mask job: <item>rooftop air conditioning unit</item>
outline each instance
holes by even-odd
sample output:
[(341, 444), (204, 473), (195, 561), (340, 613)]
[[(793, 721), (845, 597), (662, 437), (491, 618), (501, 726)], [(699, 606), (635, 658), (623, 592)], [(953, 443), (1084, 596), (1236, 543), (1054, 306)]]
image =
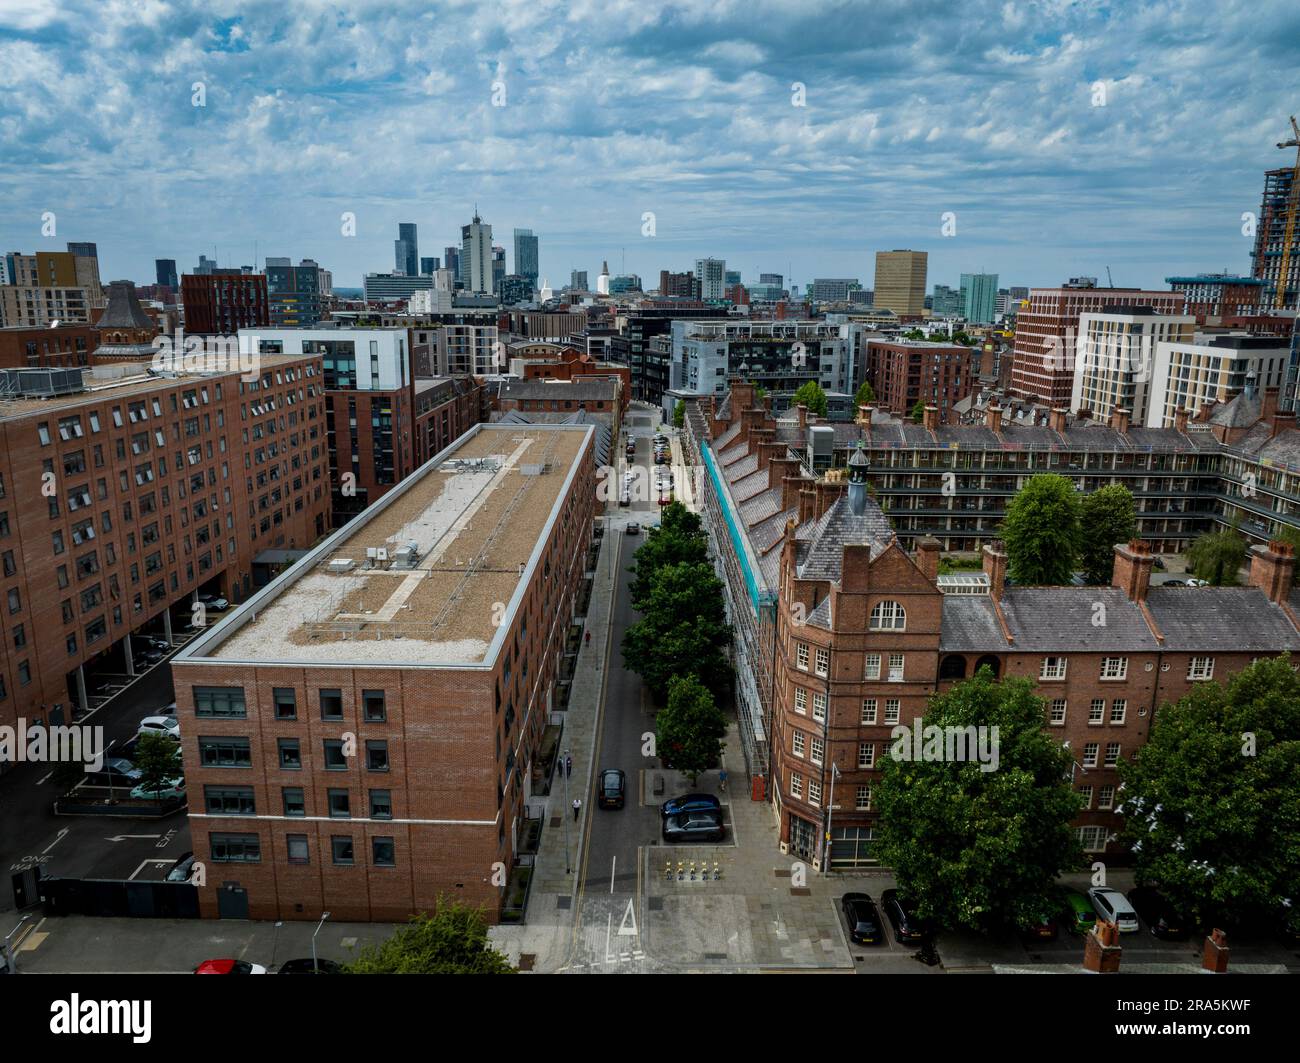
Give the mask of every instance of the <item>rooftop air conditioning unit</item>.
[(354, 563), (353, 559), (347, 558), (337, 558), (330, 561), (327, 567), (329, 572), (334, 573), (342, 573), (347, 572), (353, 569)]

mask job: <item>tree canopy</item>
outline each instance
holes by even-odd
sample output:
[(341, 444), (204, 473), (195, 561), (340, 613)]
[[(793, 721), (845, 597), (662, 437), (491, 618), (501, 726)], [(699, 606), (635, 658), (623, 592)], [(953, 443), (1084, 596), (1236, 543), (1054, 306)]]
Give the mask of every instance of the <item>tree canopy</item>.
[(1080, 539), (1080, 505), (1073, 483), (1069, 478), (1055, 474), (1037, 474), (1030, 478), (1009, 504), (1002, 528), (1002, 534), (1008, 553), (1009, 573), (1016, 583), (1024, 585), (1062, 585), (1071, 582)]
[(716, 705), (713, 695), (694, 675), (673, 676), (669, 681), (667, 704), (656, 716), (656, 751), (666, 767), (686, 773), (693, 782), (700, 773), (717, 765), (720, 761), (727, 724), (725, 715)]
[(1233, 528), (1218, 532), (1208, 532), (1198, 537), (1186, 550), (1185, 557), (1188, 569), (1198, 578), (1206, 580), (1213, 586), (1233, 586), (1238, 582), (1238, 572), (1246, 560), (1247, 545), (1243, 536)]
[(344, 967), (349, 974), (509, 974), (517, 972), (505, 956), (493, 948), (488, 939), (488, 927), (480, 911), (458, 902), (444, 903), (440, 900), (435, 914), (421, 913), (379, 945), (366, 945), (361, 948), (355, 961)]
[(857, 390), (855, 397), (855, 405), (870, 404), (876, 402), (876, 396), (873, 388), (869, 381), (864, 380)]
[(825, 392), (817, 381), (807, 381), (796, 390), (792, 398), (792, 405), (805, 405), (809, 411), (820, 417), (826, 416), (827, 410), (827, 397)]
[(1130, 541), (1136, 534), (1136, 515), (1133, 497), (1128, 488), (1120, 484), (1111, 484), (1085, 496), (1080, 503), (1080, 562), (1087, 582), (1091, 584), (1109, 584), (1113, 573), (1115, 544)]
[(725, 652), (732, 633), (726, 621), (722, 584), (707, 563), (682, 562), (657, 568), (641, 601), (642, 618), (626, 630), (622, 646), (626, 666), (640, 675), (659, 701), (667, 694), (672, 677), (693, 675), (715, 694), (727, 689), (731, 671)]

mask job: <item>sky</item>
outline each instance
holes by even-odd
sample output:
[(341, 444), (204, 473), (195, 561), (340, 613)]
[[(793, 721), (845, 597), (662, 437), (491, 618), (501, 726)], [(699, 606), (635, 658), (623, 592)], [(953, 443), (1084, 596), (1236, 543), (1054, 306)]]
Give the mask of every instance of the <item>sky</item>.
[(697, 257), (721, 257), (749, 283), (772, 271), (803, 286), (815, 277), (854, 277), (872, 287), (875, 251), (904, 248), (929, 251), (929, 283), (958, 284), (960, 272), (996, 272), (1005, 285), (1053, 286), (1075, 274), (1164, 289), (1165, 276), (1206, 271), (1250, 272), (1248, 214), (1259, 210), (1264, 170), (1296, 162), (1274, 144), (1289, 135), (1288, 113), (1300, 112), (1300, 5), (1291, 0), (1168, 2), (858, 0), (854, 2), (563, 0), (344, 3), (312, 0), (0, 0), (0, 251), (62, 250), (68, 241), (97, 241), (103, 278), (153, 282), (155, 258), (172, 258), (188, 273), (202, 253), (236, 267), (276, 255), (315, 258), (341, 286), (359, 286), (363, 272), (391, 270), (398, 222), (417, 223), (421, 256), (440, 256), (477, 209), (514, 266), (512, 228), (529, 227), (540, 236), (541, 273), (558, 289), (575, 269), (637, 273), (652, 287), (660, 269), (688, 270)]

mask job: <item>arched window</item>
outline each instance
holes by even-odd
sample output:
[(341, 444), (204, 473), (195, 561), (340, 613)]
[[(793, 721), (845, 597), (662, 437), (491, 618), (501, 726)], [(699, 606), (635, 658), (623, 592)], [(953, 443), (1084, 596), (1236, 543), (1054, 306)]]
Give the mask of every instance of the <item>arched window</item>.
[(960, 655), (949, 655), (942, 660), (939, 671), (939, 679), (964, 679), (966, 674), (966, 662), (964, 657)]
[(980, 668), (988, 666), (992, 672), (995, 679), (997, 678), (1000, 672), (1000, 663), (999, 658), (993, 655), (983, 655), (975, 662), (975, 671), (978, 672)]
[(905, 630), (905, 611), (900, 603), (890, 600), (885, 600), (877, 603), (873, 608), (870, 616), (869, 629), (874, 631), (885, 630)]

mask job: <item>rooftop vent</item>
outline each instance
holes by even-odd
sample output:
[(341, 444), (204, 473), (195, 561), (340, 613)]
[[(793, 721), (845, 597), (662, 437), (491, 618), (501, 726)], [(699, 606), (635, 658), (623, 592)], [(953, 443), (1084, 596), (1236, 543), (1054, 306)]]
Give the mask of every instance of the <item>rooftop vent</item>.
[(79, 393), (85, 391), (82, 368), (24, 368), (0, 370), (0, 393), (6, 397), (46, 398)]
[(327, 570), (332, 573), (344, 573), (353, 569), (355, 562), (349, 558), (335, 558), (328, 563)]

